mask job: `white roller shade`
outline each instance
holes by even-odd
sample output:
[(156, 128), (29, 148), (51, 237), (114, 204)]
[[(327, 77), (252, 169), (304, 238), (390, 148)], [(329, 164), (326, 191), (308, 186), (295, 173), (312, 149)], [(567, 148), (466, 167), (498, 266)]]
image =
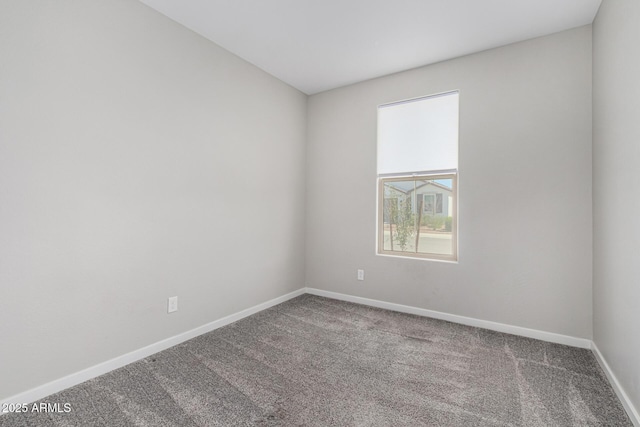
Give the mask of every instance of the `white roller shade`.
[(393, 104), (383, 105), (378, 108), (378, 155), (377, 160), (378, 174), (389, 174), (424, 171), (458, 169), (458, 92), (450, 93)]

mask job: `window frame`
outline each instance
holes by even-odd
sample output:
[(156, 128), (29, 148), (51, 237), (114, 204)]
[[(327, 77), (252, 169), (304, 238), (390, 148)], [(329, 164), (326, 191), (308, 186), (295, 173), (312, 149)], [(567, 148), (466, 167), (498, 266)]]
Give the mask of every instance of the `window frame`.
[[(458, 232), (457, 228), (458, 214), (458, 170), (449, 170), (451, 171), (427, 172), (405, 174), (378, 176), (378, 196), (377, 235), (377, 254), (382, 255), (398, 257), (405, 257), (415, 259), (458, 262)], [(423, 253), (389, 250), (384, 250), (384, 184), (387, 182), (394, 182), (424, 180), (437, 180), (440, 179), (452, 179), (451, 197), (452, 203), (451, 209), (452, 215), (451, 233), (452, 239), (452, 254)]]

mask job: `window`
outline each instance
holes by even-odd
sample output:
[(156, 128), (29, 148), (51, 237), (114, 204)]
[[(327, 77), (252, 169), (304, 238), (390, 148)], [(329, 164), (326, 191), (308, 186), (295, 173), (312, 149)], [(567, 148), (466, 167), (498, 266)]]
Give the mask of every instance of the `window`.
[(442, 94), (384, 105), (378, 107), (378, 254), (432, 259), (457, 260), (457, 207), (458, 147), (458, 92), (450, 92)]
[(436, 199), (435, 210), (435, 214), (442, 214), (443, 212), (443, 207), (442, 203), (443, 197), (443, 193), (436, 193), (435, 195)]

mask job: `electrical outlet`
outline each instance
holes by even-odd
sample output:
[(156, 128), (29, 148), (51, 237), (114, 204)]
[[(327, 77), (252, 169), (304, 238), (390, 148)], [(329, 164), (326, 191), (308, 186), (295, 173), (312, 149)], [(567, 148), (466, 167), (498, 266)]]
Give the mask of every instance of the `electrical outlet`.
[(174, 312), (178, 310), (178, 297), (176, 296), (172, 297), (171, 296), (168, 300), (168, 313), (170, 313)]
[(360, 269), (358, 269), (357, 272), (357, 280), (362, 281), (364, 280), (364, 270)]

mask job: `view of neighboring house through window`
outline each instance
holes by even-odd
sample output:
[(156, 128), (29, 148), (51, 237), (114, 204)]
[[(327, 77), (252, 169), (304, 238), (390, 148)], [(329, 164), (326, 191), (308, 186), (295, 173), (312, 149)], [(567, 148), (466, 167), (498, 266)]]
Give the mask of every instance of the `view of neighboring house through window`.
[(457, 217), (456, 213), (457, 195), (458, 143), (458, 91), (383, 105), (378, 108), (378, 253), (432, 259), (457, 260)]

